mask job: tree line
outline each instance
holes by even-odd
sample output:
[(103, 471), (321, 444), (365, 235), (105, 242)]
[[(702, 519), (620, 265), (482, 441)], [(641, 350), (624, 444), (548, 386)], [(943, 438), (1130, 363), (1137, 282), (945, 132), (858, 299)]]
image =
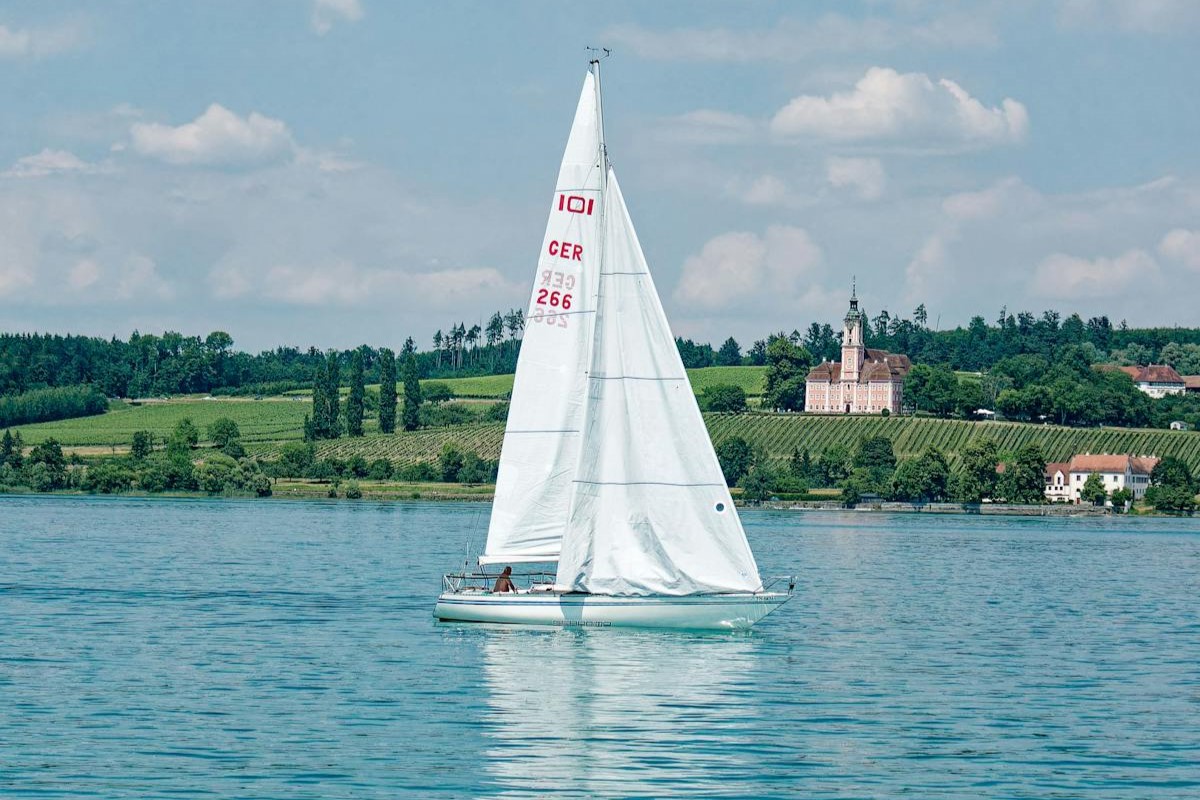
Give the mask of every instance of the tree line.
[[(1078, 365), (1107, 362), (1119, 364), (1169, 363), (1182, 374), (1200, 374), (1200, 328), (1133, 328), (1100, 315), (1084, 321), (1077, 313), (1064, 318), (1056, 311), (1010, 313), (1003, 308), (993, 326), (977, 315), (965, 326), (943, 331), (931, 326), (923, 304), (908, 318), (882, 311), (865, 323), (866, 345), (909, 355), (915, 365), (909, 394), (916, 410), (940, 416), (961, 416), (985, 406), (1017, 419), (1055, 419), (1071, 424), (1165, 424), (1176, 419), (1200, 424), (1200, 403), (1193, 398), (1171, 398), (1148, 406), (1132, 395), (1121, 377), (1097, 378)], [(169, 331), (161, 335), (134, 333), (126, 340), (52, 334), (0, 334), (0, 397), (11, 398), (42, 390), (84, 386), (93, 394), (120, 398), (188, 393), (261, 394), (320, 386), (332, 365), (338, 374), (359, 370), (381, 384), (386, 348), (362, 347), (340, 351), (279, 347), (254, 355), (234, 350), (231, 335), (217, 330), (202, 338)], [(782, 410), (803, 409), (804, 377), (815, 363), (839, 358), (841, 336), (830, 325), (813, 322), (806, 329), (772, 334), (745, 349), (731, 336), (717, 348), (680, 337), (676, 344), (686, 367), (756, 365), (769, 367), (766, 407)], [(406, 370), (411, 355), (418, 378), (511, 373), (515, 368), (525, 323), (522, 310), (495, 311), (485, 324), (454, 323), (434, 333), (429, 350), (422, 350), (408, 337), (396, 366)], [(29, 396), (9, 406), (6, 424), (64, 418), (93, 412), (98, 402), (77, 389), (74, 394)], [(329, 408), (314, 409), (312, 438), (356, 433), (357, 398), (348, 398), (350, 417), (334, 413)], [(948, 380), (945, 375), (960, 371), (987, 372), (981, 381)], [(406, 430), (420, 414), (405, 407)], [(921, 367), (940, 371), (932, 376)]]
[(77, 456), (67, 457), (58, 442), (51, 438), (36, 445), (26, 454), (20, 433), (7, 430), (0, 439), (0, 490), (23, 488), (41, 492), (70, 489), (99, 493), (118, 493), (135, 489), (152, 493), (171, 491), (202, 491), (212, 494), (244, 494), (267, 496), (272, 493), (271, 482), (262, 463), (246, 456), (236, 422), (227, 418), (215, 420), (206, 430), (212, 447), (199, 448), (200, 431), (189, 418), (179, 420), (169, 437), (159, 442), (150, 431), (134, 432), (128, 455), (84, 460)]

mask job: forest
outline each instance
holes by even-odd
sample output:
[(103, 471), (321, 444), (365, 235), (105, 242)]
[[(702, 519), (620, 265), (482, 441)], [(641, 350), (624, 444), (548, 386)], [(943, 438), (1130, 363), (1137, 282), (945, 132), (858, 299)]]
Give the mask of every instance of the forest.
[[(907, 318), (884, 311), (868, 319), (866, 345), (908, 355), (916, 366), (907, 389), (915, 411), (941, 416), (964, 416), (978, 406), (993, 407), (1013, 419), (1048, 420), (1070, 425), (1160, 425), (1165, 417), (1200, 423), (1200, 412), (1189, 399), (1154, 405), (1132, 393), (1119, 375), (1098, 373), (1093, 365), (1167, 363), (1183, 374), (1200, 374), (1200, 328), (1132, 328), (1123, 321), (1114, 326), (1106, 315), (1084, 319), (1055, 311), (1010, 313), (1003, 308), (992, 325), (977, 315), (965, 326), (939, 331), (921, 305)], [(330, 369), (330, 355), (341, 370), (362, 369), (368, 382), (379, 382), (386, 347), (367, 346), (341, 351), (283, 346), (253, 354), (236, 350), (231, 334), (217, 330), (202, 337), (170, 331), (158, 335), (135, 332), (126, 340), (75, 335), (0, 333), (0, 427), (103, 412), (99, 398), (135, 398), (195, 394), (264, 395), (314, 387), (314, 379)], [(718, 346), (676, 339), (685, 367), (757, 365), (770, 367), (766, 407), (792, 411), (803, 407), (803, 377), (814, 362), (839, 358), (840, 334), (830, 324), (813, 322), (805, 329), (771, 334), (745, 348), (730, 336)], [(429, 349), (421, 349), (411, 336), (404, 340), (396, 358), (403, 365), (411, 354), (419, 379), (507, 374), (514, 371), (525, 320), (520, 309), (492, 313), (486, 325), (450, 324), (431, 335)], [(947, 378), (963, 372), (979, 373), (979, 379)]]

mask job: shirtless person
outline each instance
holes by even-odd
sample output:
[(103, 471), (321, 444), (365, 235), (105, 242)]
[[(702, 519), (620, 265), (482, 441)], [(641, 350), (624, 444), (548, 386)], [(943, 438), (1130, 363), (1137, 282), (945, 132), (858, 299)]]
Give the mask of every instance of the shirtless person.
[(495, 593), (516, 592), (517, 588), (510, 577), (512, 570), (511, 566), (506, 566), (503, 570), (500, 576), (496, 581), (492, 591)]

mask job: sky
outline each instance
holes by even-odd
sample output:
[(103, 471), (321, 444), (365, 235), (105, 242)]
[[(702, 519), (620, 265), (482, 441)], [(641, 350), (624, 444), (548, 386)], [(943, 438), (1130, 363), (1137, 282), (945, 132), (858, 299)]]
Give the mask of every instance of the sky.
[(527, 302), (560, 160), (592, 46), (612, 48), (603, 68), (608, 149), (675, 334), (718, 344), (731, 334), (747, 346), (770, 332), (841, 320), (854, 275), (864, 309), (908, 316), (923, 302), (931, 325), (953, 328), (977, 314), (1055, 309), (1135, 324), (1200, 326), (1200, 3), (1189, 0), (1077, 0), (958, 3), (898, 2), (386, 2), (382, 0), (207, 0), (203, 2), (5, 0), (0, 9), (0, 329), (127, 337), (133, 331), (230, 332), (238, 348), (397, 346), (409, 335), (428, 348), (434, 331), (462, 321), (468, 326)]

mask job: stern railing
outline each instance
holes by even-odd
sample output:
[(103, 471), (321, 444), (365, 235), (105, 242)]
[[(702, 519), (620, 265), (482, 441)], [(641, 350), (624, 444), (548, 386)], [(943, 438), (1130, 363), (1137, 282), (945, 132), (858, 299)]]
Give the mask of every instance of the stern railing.
[[(491, 592), (496, 581), (500, 577), (500, 573), (489, 573), (482, 571), (471, 572), (465, 571), (457, 573), (443, 575), (443, 591), (455, 593), (469, 591)], [(553, 584), (556, 578), (556, 572), (536, 571), (527, 572), (513, 572), (508, 576), (518, 588), (527, 590), (536, 585)]]

